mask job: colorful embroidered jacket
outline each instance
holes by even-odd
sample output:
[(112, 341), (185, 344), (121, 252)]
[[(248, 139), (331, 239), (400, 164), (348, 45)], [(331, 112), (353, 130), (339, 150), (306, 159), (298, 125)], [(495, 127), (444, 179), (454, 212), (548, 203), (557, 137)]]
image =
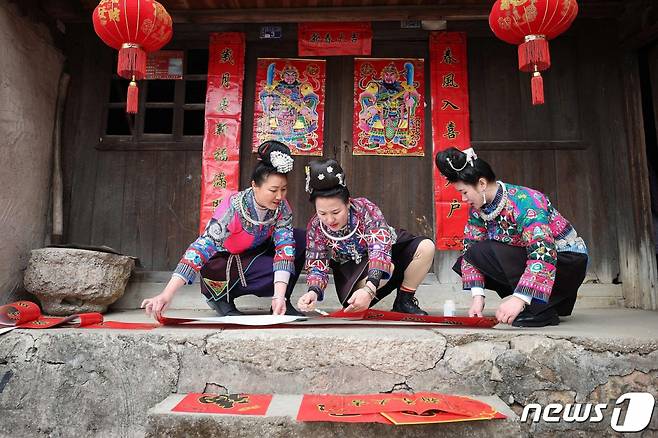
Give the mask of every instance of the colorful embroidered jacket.
[(273, 239), (275, 247), (273, 270), (294, 273), (295, 245), (292, 224), (292, 211), (286, 199), (281, 203), (277, 211), (268, 210), (262, 221), (267, 221), (276, 216), (270, 225), (254, 225), (245, 218), (243, 212), (251, 218), (258, 220), (254, 196), (251, 188), (241, 192), (234, 193), (224, 199), (217, 208), (207, 225), (203, 234), (190, 245), (174, 271), (174, 275), (178, 275), (191, 284), (194, 280), (198, 272), (209, 259), (218, 252), (228, 252), (232, 254), (239, 254), (247, 250), (256, 248), (269, 239)]
[[(397, 239), (395, 230), (388, 225), (380, 209), (373, 203), (365, 198), (352, 198), (347, 227), (335, 233), (327, 228), (321, 228), (320, 218), (315, 214), (311, 219), (307, 227), (307, 248), (306, 253), (307, 285), (318, 293), (318, 299), (322, 300), (324, 291), (328, 283), (329, 263), (332, 259), (340, 263), (352, 261), (358, 264), (363, 258), (367, 257), (369, 262), (368, 269), (382, 271), (382, 279), (390, 279), (391, 271), (391, 263), (392, 245)], [(350, 238), (340, 241), (330, 239), (325, 233), (338, 238), (348, 235), (357, 227), (355, 231)]]
[[(488, 221), (483, 220), (477, 210), (471, 208), (464, 234), (464, 252), (474, 241), (493, 240), (515, 246), (521, 246), (526, 248), (528, 258), (525, 269), (517, 285), (515, 292), (546, 302), (551, 294), (556, 274), (557, 253), (563, 251), (573, 251), (587, 254), (587, 248), (572, 226), (551, 204), (545, 195), (533, 189), (499, 182), (499, 189), (494, 200), (482, 208), (483, 214), (490, 214), (503, 204), (500, 214)], [(484, 288), (484, 276), (472, 265), (462, 258), (461, 270), (464, 289), (475, 287)], [(508, 195), (504, 196), (504, 186)]]

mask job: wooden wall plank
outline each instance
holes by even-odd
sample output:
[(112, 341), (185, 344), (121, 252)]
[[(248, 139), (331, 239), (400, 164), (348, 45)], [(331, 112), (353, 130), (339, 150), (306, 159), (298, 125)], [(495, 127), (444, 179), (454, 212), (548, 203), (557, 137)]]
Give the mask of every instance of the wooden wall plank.
[(109, 89), (112, 59), (112, 51), (102, 43), (88, 26), (71, 26), (67, 31), (67, 60), (71, 81), (65, 108), (62, 139), (62, 161), (64, 181), (64, 209), (65, 217), (64, 240), (73, 243), (87, 244), (91, 243), (91, 233), (98, 158), (93, 146), (97, 141), (103, 126), (103, 119), (99, 115), (105, 103), (105, 96)]
[(123, 199), (123, 193), (125, 182), (126, 169), (125, 164), (125, 153), (106, 153), (98, 155), (98, 169), (96, 177), (91, 234), (91, 245), (105, 245), (121, 251), (121, 226)]
[(139, 257), (140, 269), (150, 270), (154, 268), (152, 256), (154, 239), (156, 235), (154, 223), (156, 167), (156, 152), (132, 152), (126, 154), (126, 175), (124, 193), (121, 238), (121, 251), (126, 254)]

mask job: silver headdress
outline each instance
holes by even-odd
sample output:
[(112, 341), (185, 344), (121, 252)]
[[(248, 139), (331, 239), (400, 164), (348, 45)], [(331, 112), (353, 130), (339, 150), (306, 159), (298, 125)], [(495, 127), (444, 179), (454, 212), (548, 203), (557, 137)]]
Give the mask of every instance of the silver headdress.
[(454, 171), (458, 172), (464, 170), (467, 165), (469, 164), (474, 167), (474, 161), (478, 158), (477, 155), (472, 147), (461, 151), (466, 155), (466, 159), (464, 165), (459, 168), (455, 167), (452, 162), (450, 158), (446, 158), (449, 165)]
[(289, 155), (279, 151), (274, 151), (270, 153), (270, 161), (272, 165), (277, 171), (277, 172), (285, 174), (289, 172), (293, 169), (294, 159)]

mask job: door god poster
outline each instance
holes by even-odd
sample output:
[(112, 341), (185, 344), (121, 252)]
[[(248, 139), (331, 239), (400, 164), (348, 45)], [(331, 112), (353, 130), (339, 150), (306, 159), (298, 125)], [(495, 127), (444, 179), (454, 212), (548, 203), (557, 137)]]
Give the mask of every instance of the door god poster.
[(326, 66), (324, 60), (277, 58), (259, 58), (257, 62), (253, 149), (254, 152), (263, 141), (276, 140), (288, 145), (294, 155), (305, 155), (322, 156)]
[(415, 59), (355, 58), (353, 150), (353, 155), (420, 156), (424, 156), (424, 59)]

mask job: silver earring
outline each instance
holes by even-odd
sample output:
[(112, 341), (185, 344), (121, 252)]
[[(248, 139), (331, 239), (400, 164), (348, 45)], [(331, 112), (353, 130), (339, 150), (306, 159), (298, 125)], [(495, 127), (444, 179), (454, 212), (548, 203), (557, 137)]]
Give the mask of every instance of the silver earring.
[(486, 191), (482, 191), (483, 201), (483, 205), (487, 203), (485, 192)]

